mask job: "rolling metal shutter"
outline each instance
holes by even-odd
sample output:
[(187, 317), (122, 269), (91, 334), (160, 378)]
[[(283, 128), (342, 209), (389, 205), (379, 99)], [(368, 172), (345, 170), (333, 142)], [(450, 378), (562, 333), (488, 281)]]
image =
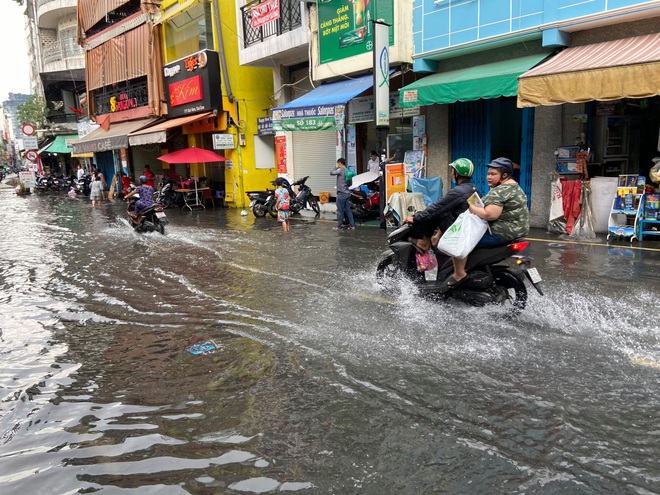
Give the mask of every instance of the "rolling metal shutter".
[(295, 175), (294, 180), (310, 175), (306, 183), (317, 197), (320, 191), (330, 192), (332, 196), (336, 196), (336, 176), (331, 176), (330, 173), (336, 165), (336, 131), (302, 131), (293, 133), (293, 171)]

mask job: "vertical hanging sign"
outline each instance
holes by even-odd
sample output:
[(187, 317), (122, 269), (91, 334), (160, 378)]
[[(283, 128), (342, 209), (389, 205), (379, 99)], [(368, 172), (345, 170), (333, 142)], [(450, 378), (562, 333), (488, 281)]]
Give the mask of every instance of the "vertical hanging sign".
[(373, 21), (373, 35), (374, 39), (373, 48), (373, 67), (374, 81), (375, 111), (376, 127), (389, 127), (389, 109), (390, 105), (389, 98), (389, 48), (388, 44), (389, 38), (389, 25), (381, 22)]

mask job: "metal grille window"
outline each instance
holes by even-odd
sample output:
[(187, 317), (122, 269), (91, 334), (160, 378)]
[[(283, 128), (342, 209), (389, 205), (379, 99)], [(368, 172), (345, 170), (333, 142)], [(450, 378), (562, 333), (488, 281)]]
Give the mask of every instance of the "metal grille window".
[(243, 26), (244, 48), (261, 42), (268, 37), (277, 36), (302, 26), (301, 4), (300, 0), (280, 0), (280, 17), (257, 28), (253, 28), (251, 8), (262, 3), (267, 0), (254, 0), (241, 7)]

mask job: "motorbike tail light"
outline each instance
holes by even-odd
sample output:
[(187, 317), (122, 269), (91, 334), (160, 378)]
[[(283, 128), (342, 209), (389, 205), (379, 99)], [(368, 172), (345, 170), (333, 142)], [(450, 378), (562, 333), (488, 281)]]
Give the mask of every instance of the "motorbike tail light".
[(158, 204), (155, 209), (156, 211), (161, 212), (163, 211), (163, 206), (159, 204)]
[(510, 247), (513, 251), (518, 252), (520, 252), (524, 250), (528, 247), (529, 243), (528, 241), (522, 241), (524, 242), (519, 242), (511, 244)]

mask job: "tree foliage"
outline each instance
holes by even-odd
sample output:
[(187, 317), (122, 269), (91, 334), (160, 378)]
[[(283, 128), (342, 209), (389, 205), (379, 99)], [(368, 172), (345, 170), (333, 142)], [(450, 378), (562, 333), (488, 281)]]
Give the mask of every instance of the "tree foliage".
[(48, 114), (48, 110), (45, 99), (37, 95), (31, 95), (25, 104), (17, 106), (17, 114), (20, 124), (30, 123), (40, 128), (46, 124), (46, 118)]

